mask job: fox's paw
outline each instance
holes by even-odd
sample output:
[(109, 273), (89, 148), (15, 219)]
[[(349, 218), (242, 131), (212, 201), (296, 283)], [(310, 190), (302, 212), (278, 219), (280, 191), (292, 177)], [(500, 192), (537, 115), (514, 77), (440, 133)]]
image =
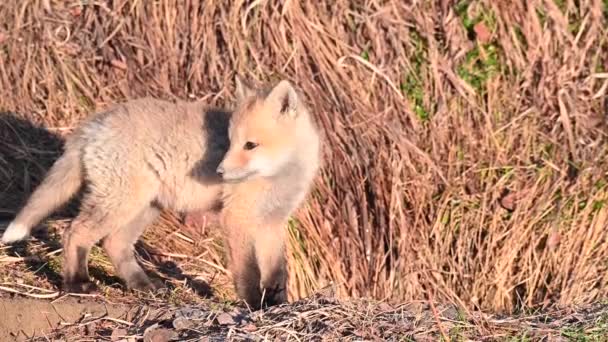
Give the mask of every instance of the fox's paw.
[(1, 241), (5, 244), (9, 244), (15, 242), (20, 241), (26, 238), (29, 234), (29, 230), (27, 226), (17, 223), (10, 223), (4, 232)]
[(153, 278), (151, 279), (147, 277), (137, 277), (128, 281), (127, 284), (127, 288), (131, 290), (139, 291), (144, 292), (155, 292), (165, 287), (163, 282), (161, 280)]
[(260, 281), (260, 290), (262, 294), (262, 301), (264, 306), (272, 306), (281, 304), (287, 302), (287, 271), (285, 266), (284, 259), (280, 259), (283, 261), (276, 266), (273, 272), (270, 273)]
[(64, 282), (63, 287), (64, 292), (80, 294), (91, 294), (99, 290), (98, 286), (94, 283), (90, 281), (76, 281), (72, 282)]
[(287, 292), (285, 287), (278, 286), (271, 288), (267, 287), (261, 289), (262, 295), (263, 305), (267, 307), (278, 305), (282, 304), (287, 302)]

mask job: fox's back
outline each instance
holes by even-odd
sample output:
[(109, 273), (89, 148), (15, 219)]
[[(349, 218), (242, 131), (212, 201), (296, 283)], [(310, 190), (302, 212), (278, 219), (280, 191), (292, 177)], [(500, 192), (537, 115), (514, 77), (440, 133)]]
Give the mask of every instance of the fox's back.
[(75, 138), (83, 141), (86, 145), (99, 147), (104, 146), (111, 149), (116, 148), (138, 148), (153, 147), (178, 135), (178, 130), (185, 128), (184, 121), (189, 119), (191, 121), (196, 118), (187, 118), (184, 105), (171, 103), (166, 101), (147, 98), (142, 98), (118, 104), (95, 114), (80, 127), (79, 131), (75, 133)]
[(190, 185), (193, 181), (206, 185), (217, 181), (215, 169), (228, 146), (227, 128), (229, 113), (210, 109), (200, 103), (172, 102), (148, 98), (142, 98), (121, 103), (96, 114), (78, 128), (66, 145), (80, 149), (85, 172), (89, 178), (98, 180), (99, 186), (107, 186), (109, 193), (115, 191), (105, 179), (116, 178), (131, 182), (136, 179), (139, 186), (158, 187), (162, 197), (170, 197), (167, 202), (173, 202), (178, 199), (188, 200), (198, 188)]
[(90, 158), (102, 158), (106, 155), (120, 156), (124, 152), (128, 152), (130, 157), (163, 157), (167, 163), (172, 159), (184, 159), (178, 155), (186, 153), (195, 157), (201, 157), (205, 151), (208, 132), (205, 128), (205, 109), (202, 104), (176, 103), (149, 98), (143, 98), (125, 102), (111, 107), (95, 114), (80, 126), (70, 139), (85, 149), (85, 153)]

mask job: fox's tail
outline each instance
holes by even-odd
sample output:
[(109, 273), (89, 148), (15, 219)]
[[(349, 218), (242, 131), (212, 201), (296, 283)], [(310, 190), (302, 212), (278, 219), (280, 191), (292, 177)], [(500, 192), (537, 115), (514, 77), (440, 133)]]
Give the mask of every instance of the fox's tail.
[(71, 141), (68, 141), (64, 154), (57, 160), (48, 172), (45, 178), (32, 194), (26, 204), (9, 225), (2, 236), (1, 241), (6, 244), (22, 240), (26, 238), (30, 235), (32, 230), (37, 224), (60, 206), (69, 200), (80, 188), (83, 181), (83, 171), (80, 156), (80, 148), (73, 146)]

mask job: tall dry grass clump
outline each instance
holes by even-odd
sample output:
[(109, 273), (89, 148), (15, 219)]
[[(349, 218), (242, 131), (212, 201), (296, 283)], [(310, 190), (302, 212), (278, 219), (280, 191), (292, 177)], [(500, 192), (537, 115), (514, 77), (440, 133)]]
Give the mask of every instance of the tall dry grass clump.
[[(334, 281), (339, 294), (401, 300), (434, 298), (486, 309), (511, 311), (523, 307), (591, 302), (608, 295), (608, 241), (607, 173), (608, 4), (602, 0), (428, 1), (276, 1), (90, 1), (6, 1), (0, 7), (0, 108), (61, 135), (91, 112), (113, 102), (146, 95), (168, 98), (203, 98), (220, 105), (233, 103), (235, 72), (263, 83), (287, 78), (301, 88), (325, 136), (325, 164), (306, 205), (301, 208), (291, 224), (290, 279), (292, 297), (299, 297)], [(23, 154), (13, 152), (20, 141), (0, 142), (0, 192), (5, 199), (17, 193), (22, 200), (41, 176), (34, 160), (44, 157), (44, 145)], [(9, 213), (21, 203), (1, 203)]]

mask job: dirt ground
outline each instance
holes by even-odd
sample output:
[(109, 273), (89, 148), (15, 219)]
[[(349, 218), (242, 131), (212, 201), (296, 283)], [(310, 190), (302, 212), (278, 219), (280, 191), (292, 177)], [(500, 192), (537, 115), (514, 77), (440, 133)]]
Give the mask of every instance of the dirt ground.
[(85, 317), (122, 317), (130, 310), (128, 305), (110, 304), (85, 298), (65, 297), (54, 301), (17, 297), (11, 298), (7, 296), (0, 296), (0, 341), (9, 341), (14, 339), (23, 340), (36, 336), (43, 336), (67, 323), (75, 323)]
[[(283, 78), (291, 81), (300, 91), (324, 137), (324, 164), (310, 195), (289, 224), (289, 293), (299, 299), (332, 282), (342, 297), (389, 298), (396, 301), (427, 299), (432, 292), (436, 299), (499, 312), (516, 312), (549, 305), (590, 304), (608, 297), (608, 173), (608, 5), (604, 0), (544, 0), (332, 1), (241, 1), (195, 0), (135, 1), (30, 0), (1, 2), (0, 9), (0, 215), (14, 215), (60, 153), (63, 138), (91, 114), (119, 101), (147, 96), (172, 100), (203, 100), (214, 106), (233, 106), (236, 73), (254, 84), (271, 85)], [(153, 264), (158, 256), (177, 265), (183, 279), (211, 280), (211, 288), (225, 274), (221, 244), (209, 229), (186, 231), (173, 215), (165, 215), (147, 234), (139, 251)]]
[(598, 305), (566, 310), (556, 310), (515, 317), (485, 315), (478, 312), (464, 312), (451, 305), (434, 305), (422, 302), (397, 305), (361, 300), (340, 301), (331, 297), (317, 296), (286, 305), (271, 308), (265, 311), (250, 312), (246, 308), (210, 300), (193, 305), (169, 305), (158, 302), (127, 304), (111, 303), (100, 298), (80, 297), (62, 297), (52, 300), (34, 299), (8, 296), (0, 293), (0, 341), (125, 341), (255, 341), (268, 340), (291, 341), (449, 341), (605, 341), (608, 334), (608, 305)]

